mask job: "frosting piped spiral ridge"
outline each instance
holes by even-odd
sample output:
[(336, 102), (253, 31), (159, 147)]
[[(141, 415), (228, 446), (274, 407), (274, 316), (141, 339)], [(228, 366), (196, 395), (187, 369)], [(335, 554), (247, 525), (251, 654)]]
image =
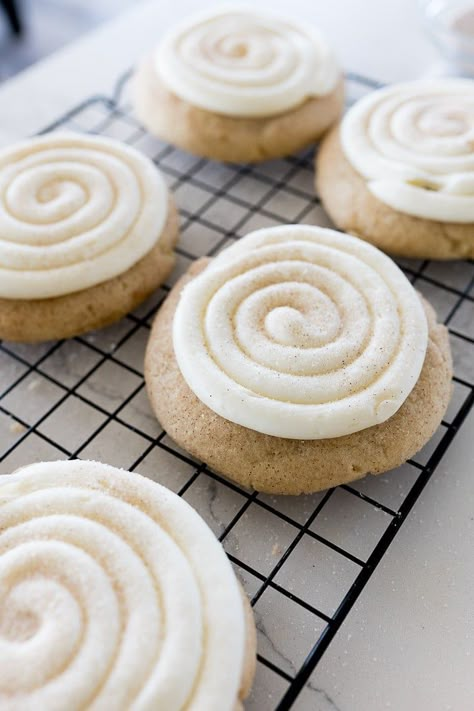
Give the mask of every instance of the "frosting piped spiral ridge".
[(368, 189), (382, 202), (399, 211), (417, 217), (445, 222), (464, 223), (474, 222), (474, 80), (447, 78), (436, 80), (423, 80), (399, 84), (373, 92), (356, 103), (346, 114), (341, 125), (341, 142), (344, 153), (351, 164), (366, 180)]
[(74, 708), (182, 711), (233, 711), (237, 700), (245, 650), (245, 624), (243, 602), (237, 580), (220, 544), (198, 514), (178, 496), (146, 478), (97, 463), (73, 461), (34, 464), (0, 480), (0, 702), (1, 708), (58, 709)]
[(289, 225), (256, 231), (243, 238), (222, 253), (200, 274), (183, 289), (173, 322), (173, 344), (179, 368), (189, 387), (204, 404), (224, 418), (264, 434), (296, 439), (318, 439), (342, 436), (384, 422), (400, 408), (419, 378), (427, 347), (427, 322), (420, 299), (400, 269), (380, 251), (359, 239), (319, 227)]
[(0, 151), (0, 297), (14, 299), (39, 299), (56, 297), (89, 288), (124, 273), (149, 252), (159, 240), (168, 213), (168, 193), (163, 179), (152, 162), (140, 152), (115, 140), (66, 132), (61, 132), (30, 139)]
[(309, 25), (305, 26), (285, 17), (263, 10), (256, 11), (249, 7), (229, 7), (199, 14), (184, 21), (165, 35), (156, 53), (155, 62), (156, 70), (172, 92), (192, 104), (207, 110), (236, 117), (263, 117), (275, 115), (294, 108), (309, 98), (326, 94), (335, 88), (340, 72), (334, 57), (325, 40), (317, 30)]

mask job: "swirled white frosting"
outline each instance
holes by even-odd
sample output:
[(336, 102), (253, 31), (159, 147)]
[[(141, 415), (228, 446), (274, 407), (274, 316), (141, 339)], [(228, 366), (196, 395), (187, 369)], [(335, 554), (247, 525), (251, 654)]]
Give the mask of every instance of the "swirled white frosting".
[(210, 111), (237, 117), (264, 117), (282, 113), (299, 105), (309, 98), (329, 93), (336, 85), (340, 72), (333, 54), (322, 35), (314, 28), (264, 10), (254, 10), (248, 7), (232, 6), (197, 15), (184, 21), (166, 34), (156, 52), (155, 65), (157, 72), (172, 92), (191, 104)]
[(167, 217), (168, 195), (164, 181), (152, 162), (141, 153), (115, 140), (63, 132), (27, 140), (0, 151), (0, 297), (14, 299), (38, 299), (55, 297), (92, 287), (125, 272), (150, 251), (159, 239)]
[(341, 124), (341, 141), (343, 150), (350, 163), (366, 179), (368, 189), (382, 202), (401, 212), (418, 217), (446, 222), (469, 223), (474, 222), (474, 81), (465, 79), (446, 79), (418, 81), (400, 84), (374, 92), (356, 103), (346, 114)]
[(235, 576), (219, 543), (199, 515), (174, 493), (144, 478), (100, 463), (75, 461), (34, 464), (0, 480), (0, 705), (2, 709), (58, 709), (73, 708), (183, 711), (232, 711), (237, 699), (244, 657), (245, 625), (243, 603)]
[(396, 265), (376, 248), (356, 238), (318, 227), (289, 225), (255, 231), (223, 252), (199, 275), (184, 288), (175, 314), (173, 332), (174, 349), (180, 370), (190, 388), (203, 403), (226, 419), (265, 434), (297, 439), (317, 439), (341, 436), (384, 422), (400, 408), (419, 378), (427, 346), (427, 322), (421, 303), (414, 289)]

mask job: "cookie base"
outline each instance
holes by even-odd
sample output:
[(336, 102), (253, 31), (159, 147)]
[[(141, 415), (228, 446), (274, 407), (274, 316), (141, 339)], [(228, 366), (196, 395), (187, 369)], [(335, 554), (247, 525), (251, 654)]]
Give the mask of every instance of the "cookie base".
[(154, 68), (152, 58), (147, 58), (138, 68), (133, 81), (135, 110), (140, 120), (151, 133), (168, 142), (201, 157), (230, 162), (256, 162), (289, 155), (316, 141), (340, 117), (344, 102), (344, 91), (342, 76), (332, 92), (324, 96), (310, 99), (296, 108), (281, 114), (266, 118), (244, 118), (227, 116), (202, 109), (187, 102), (171, 92), (161, 80)]
[(179, 233), (178, 216), (174, 202), (170, 197), (168, 207), (168, 215), (159, 240), (147, 254), (128, 270), (114, 278), (87, 289), (58, 297), (38, 300), (0, 299), (0, 339), (28, 343), (66, 338), (103, 327), (117, 321), (135, 308), (158, 288), (166, 278), (174, 266), (175, 258), (173, 249), (177, 241)]
[(330, 132), (321, 145), (316, 157), (316, 187), (324, 207), (336, 226), (341, 229), (363, 239), (392, 254), (410, 258), (433, 259), (449, 259), (474, 258), (474, 224), (440, 222), (416, 217), (397, 211), (379, 200), (368, 190), (365, 180), (351, 165), (343, 152), (341, 144), (339, 126)]
[(424, 364), (417, 384), (397, 413), (382, 424), (345, 436), (331, 439), (306, 441), (274, 437), (254, 431), (224, 419), (201, 402), (189, 388), (180, 371), (174, 353), (172, 338), (172, 322), (182, 288), (207, 265), (208, 260), (200, 259), (178, 282), (155, 318), (146, 352), (145, 377), (151, 404), (160, 423), (176, 443), (217, 471), (244, 486), (266, 493), (296, 495), (321, 490), (361, 478), (369, 473), (378, 474), (399, 466), (424, 446), (439, 425), (449, 402), (451, 391), (452, 367), (447, 328), (437, 323), (433, 308), (422, 299), (429, 325), (429, 340)]

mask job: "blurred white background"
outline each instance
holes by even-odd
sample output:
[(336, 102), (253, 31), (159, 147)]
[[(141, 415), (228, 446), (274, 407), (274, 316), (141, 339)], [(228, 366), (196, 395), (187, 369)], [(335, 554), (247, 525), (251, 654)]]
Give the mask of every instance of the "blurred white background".
[(135, 4), (135, 0), (7, 0), (16, 6), (22, 27), (19, 36), (12, 32), (7, 13), (2, 5), (7, 5), (6, 0), (0, 0), (0, 74), (0, 82), (8, 78), (67, 44), (106, 20), (111, 19), (119, 13)]

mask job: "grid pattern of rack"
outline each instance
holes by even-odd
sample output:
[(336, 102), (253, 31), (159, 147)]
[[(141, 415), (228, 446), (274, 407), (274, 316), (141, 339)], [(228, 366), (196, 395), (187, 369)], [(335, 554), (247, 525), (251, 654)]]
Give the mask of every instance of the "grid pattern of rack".
[[(455, 446), (455, 436), (474, 401), (474, 266), (472, 262), (444, 264), (426, 261), (398, 261), (410, 280), (431, 301), (450, 331), (455, 364), (454, 395), (445, 419), (430, 443), (411, 461), (395, 473), (365, 480), (315, 495), (295, 498), (258, 495), (229, 482), (179, 449), (160, 428), (148, 408), (143, 381), (143, 353), (153, 315), (174, 282), (197, 256), (212, 255), (255, 228), (289, 222), (329, 225), (313, 189), (312, 152), (256, 166), (230, 166), (195, 158), (149, 136), (133, 117), (126, 99), (127, 77), (122, 78), (113, 97), (92, 97), (45, 130), (64, 128), (117, 137), (149, 155), (165, 174), (181, 212), (181, 236), (177, 268), (168, 283), (147, 302), (113, 327), (75, 339), (33, 346), (0, 343), (0, 474), (38, 459), (95, 458), (145, 474), (177, 491), (197, 509), (220, 538), (253, 604), (259, 630), (257, 679), (247, 708), (256, 710), (313, 709), (311, 675), (449, 446)], [(378, 85), (368, 78), (348, 74), (348, 93), (352, 100)]]

